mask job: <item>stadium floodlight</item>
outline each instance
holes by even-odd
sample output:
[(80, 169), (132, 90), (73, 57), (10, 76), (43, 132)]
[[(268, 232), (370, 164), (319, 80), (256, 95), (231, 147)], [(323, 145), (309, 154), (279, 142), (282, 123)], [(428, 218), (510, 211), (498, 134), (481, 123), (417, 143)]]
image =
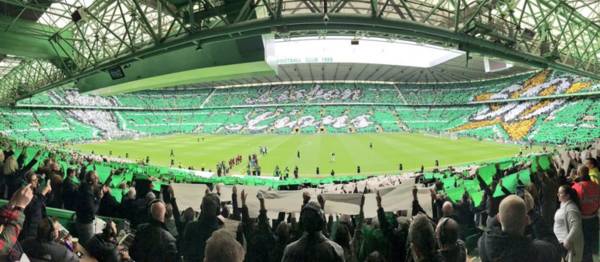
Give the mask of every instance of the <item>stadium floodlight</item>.
[(52, 3), (46, 11), (41, 15), (37, 21), (38, 23), (53, 26), (60, 28), (63, 28), (72, 22), (77, 22), (85, 18), (85, 9), (93, 4), (94, 0), (63, 0), (59, 1), (50, 1)]
[(429, 68), (465, 54), (463, 51), (425, 44), (407, 41), (378, 38), (360, 37), (360, 45), (355, 36), (300, 37), (296, 38), (275, 39), (270, 35), (263, 35), (263, 41), (265, 52), (265, 60), (271, 67), (275, 68), (280, 65), (291, 64), (320, 63), (345, 63), (378, 64), (425, 68)]
[(507, 61), (498, 59), (490, 58), (486, 56), (485, 58), (484, 56), (484, 68), (486, 73), (498, 72), (512, 68), (514, 64)]

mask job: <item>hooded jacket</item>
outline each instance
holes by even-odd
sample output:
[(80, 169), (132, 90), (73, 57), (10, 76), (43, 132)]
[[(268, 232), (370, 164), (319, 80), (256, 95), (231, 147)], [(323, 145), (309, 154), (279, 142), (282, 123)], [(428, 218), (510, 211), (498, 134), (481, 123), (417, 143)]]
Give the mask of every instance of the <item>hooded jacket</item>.
[(290, 244), (285, 248), (282, 262), (317, 262), (322, 261), (335, 262), (344, 261), (344, 252), (342, 247), (336, 243), (328, 239), (319, 231), (311, 234), (306, 233), (298, 240)]
[(98, 261), (109, 262), (119, 262), (120, 260), (119, 255), (117, 249), (117, 245), (114, 243), (105, 239), (102, 234), (97, 234), (87, 242), (87, 250), (91, 256), (95, 257)]
[(177, 254), (176, 240), (167, 230), (164, 223), (154, 220), (149, 223), (140, 225), (138, 229), (130, 250), (131, 258), (138, 262), (169, 262), (178, 261)]
[(509, 235), (508, 233), (502, 231), (499, 223), (490, 223), (490, 225), (480, 238), (478, 242), (479, 251), (482, 262), (486, 262), (490, 261), (497, 262), (525, 261), (532, 262), (556, 262), (560, 261), (560, 257), (557, 253), (553, 245), (541, 240), (531, 240), (524, 236)]

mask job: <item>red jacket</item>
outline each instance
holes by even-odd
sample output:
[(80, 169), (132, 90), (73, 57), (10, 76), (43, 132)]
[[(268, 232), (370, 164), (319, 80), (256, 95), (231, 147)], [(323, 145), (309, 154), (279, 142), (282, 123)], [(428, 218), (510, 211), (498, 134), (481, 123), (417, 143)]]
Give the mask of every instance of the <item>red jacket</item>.
[(577, 183), (573, 184), (572, 188), (576, 191), (580, 200), (581, 209), (581, 213), (584, 218), (594, 216), (598, 213), (597, 212), (600, 207), (600, 186), (594, 182), (588, 181), (577, 182)]

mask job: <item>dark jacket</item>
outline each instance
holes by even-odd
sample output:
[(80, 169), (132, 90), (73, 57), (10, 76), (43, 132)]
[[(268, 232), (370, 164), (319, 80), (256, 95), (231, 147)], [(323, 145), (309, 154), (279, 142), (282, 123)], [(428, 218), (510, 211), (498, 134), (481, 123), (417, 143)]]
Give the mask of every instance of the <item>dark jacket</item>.
[(74, 253), (69, 250), (63, 245), (59, 243), (53, 241), (49, 242), (41, 241), (37, 239), (29, 239), (22, 242), (22, 247), (24, 252), (32, 262), (42, 261), (47, 262), (75, 262), (80, 260)]
[(45, 203), (46, 199), (44, 195), (40, 194), (38, 190), (33, 196), (32, 201), (27, 206), (24, 211), (25, 216), (26, 218), (23, 227), (23, 231), (19, 237), (19, 239), (23, 240), (29, 238), (35, 238), (37, 235), (38, 226), (41, 220), (46, 217), (46, 208)]
[(441, 261), (450, 262), (465, 262), (467, 261), (467, 257), (465, 245), (463, 241), (459, 239), (456, 244), (451, 248), (444, 250), (440, 250), (438, 251), (438, 255), (441, 259), (440, 258)]
[(98, 215), (102, 216), (111, 217), (119, 217), (121, 213), (120, 210), (120, 205), (112, 194), (113, 193), (105, 193), (100, 202), (98, 210)]
[(290, 244), (285, 248), (282, 262), (315, 262), (326, 261), (331, 262), (344, 261), (344, 252), (342, 247), (336, 243), (326, 238), (321, 232), (318, 232), (313, 234), (304, 233), (300, 239)]
[(509, 261), (548, 262), (560, 261), (560, 257), (553, 245), (541, 240), (531, 240), (524, 236), (518, 236), (510, 235), (502, 231), (500, 227), (497, 223), (490, 223), (487, 229), (480, 238), (478, 242), (479, 253), (482, 262), (492, 261), (497, 262)]
[(558, 250), (562, 246), (559, 242), (553, 231), (552, 223), (550, 224), (534, 210), (529, 212), (530, 224), (526, 228), (525, 234), (531, 239), (538, 240), (542, 240), (549, 243), (554, 245)]
[(131, 247), (130, 252), (131, 258), (137, 262), (169, 262), (178, 261), (177, 254), (176, 240), (167, 230), (164, 224), (158, 221), (153, 220), (149, 223), (143, 224), (139, 226)]
[(97, 234), (88, 241), (87, 246), (87, 250), (90, 255), (95, 258), (99, 261), (108, 262), (116, 262), (120, 261), (119, 256), (117, 249), (117, 245), (115, 243), (105, 240), (102, 234)]
[(64, 208), (70, 210), (76, 210), (77, 204), (78, 194), (78, 190), (79, 186), (75, 183), (74, 179), (68, 178), (66, 180), (65, 178), (62, 188)]
[(269, 254), (275, 246), (275, 238), (271, 231), (267, 215), (267, 210), (263, 209), (259, 210), (258, 224), (254, 225), (249, 216), (248, 209), (245, 205), (242, 208), (242, 222), (244, 234), (248, 244), (245, 262), (268, 262), (270, 258)]
[(207, 239), (211, 236), (213, 232), (217, 230), (221, 227), (216, 217), (212, 218), (206, 218), (200, 217), (197, 221), (191, 222), (186, 226), (183, 237), (181, 251), (184, 257), (184, 261), (203, 261), (204, 259), (205, 247)]
[(137, 200), (124, 197), (121, 202), (121, 203), (119, 208), (121, 212), (122, 213), (118, 216), (129, 220), (132, 225), (132, 226), (136, 226), (133, 223), (134, 223), (135, 209), (136, 211), (135, 202)]
[[(37, 162), (37, 159), (34, 158), (25, 166), (17, 170), (15, 174), (11, 175), (5, 176), (5, 182), (7, 186), (7, 195), (9, 199), (24, 183), (25, 185), (25, 176), (33, 167)], [(21, 166), (20, 164), (19, 167)]]
[(149, 212), (147, 204), (145, 199), (143, 198), (136, 198), (131, 204), (130, 202), (132, 209), (130, 210), (124, 210), (124, 212), (127, 212), (130, 219), (130, 221), (133, 227), (136, 227), (142, 224), (150, 222), (149, 221)]
[(78, 202), (76, 210), (77, 220), (78, 223), (87, 224), (92, 223), (95, 217), (95, 215), (98, 209), (99, 200), (96, 196), (92, 186), (89, 184), (84, 182), (81, 185), (78, 192)]
[(395, 223), (391, 224), (386, 217), (385, 212), (383, 208), (378, 208), (377, 212), (380, 228), (386, 239), (389, 244), (387, 247), (381, 247), (382, 250), (386, 250), (383, 253), (388, 261), (402, 261), (406, 256), (406, 249), (397, 247), (406, 247), (406, 236), (408, 232), (403, 232), (397, 228)]

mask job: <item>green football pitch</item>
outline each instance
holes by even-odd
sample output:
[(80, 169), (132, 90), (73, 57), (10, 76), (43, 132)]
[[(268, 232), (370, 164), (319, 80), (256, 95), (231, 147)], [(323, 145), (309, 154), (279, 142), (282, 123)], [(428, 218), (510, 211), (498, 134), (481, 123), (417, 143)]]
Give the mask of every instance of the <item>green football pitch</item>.
[[(117, 140), (99, 143), (73, 145), (74, 148), (84, 152), (99, 154), (107, 156), (112, 150), (112, 156), (124, 158), (127, 153), (130, 160), (141, 160), (149, 156), (151, 164), (169, 166), (173, 158), (176, 166), (202, 168), (214, 171), (219, 161), (227, 161), (239, 154), (243, 156), (243, 163), (233, 168), (233, 174), (244, 174), (249, 154), (257, 153), (263, 176), (272, 176), (276, 165), (283, 169), (288, 166), (291, 171), (297, 165), (302, 176), (315, 176), (316, 168), (319, 167), (321, 176), (329, 174), (333, 168), (337, 175), (355, 175), (357, 166), (360, 166), (362, 175), (371, 174), (397, 174), (401, 163), (404, 170), (417, 170), (423, 165), (427, 168), (433, 167), (437, 159), (441, 166), (466, 164), (471, 162), (486, 161), (517, 155), (521, 148), (517, 145), (503, 144), (466, 138), (454, 139), (420, 134), (404, 133), (380, 133), (376, 134), (327, 134), (305, 135), (201, 135), (195, 134), (149, 137), (133, 140)], [(265, 146), (269, 149), (266, 155), (258, 154), (260, 146)], [(169, 156), (172, 149), (175, 157)], [(330, 156), (335, 152), (335, 160)], [(299, 150), (300, 158), (296, 157)], [(372, 142), (373, 148), (369, 148)]]

